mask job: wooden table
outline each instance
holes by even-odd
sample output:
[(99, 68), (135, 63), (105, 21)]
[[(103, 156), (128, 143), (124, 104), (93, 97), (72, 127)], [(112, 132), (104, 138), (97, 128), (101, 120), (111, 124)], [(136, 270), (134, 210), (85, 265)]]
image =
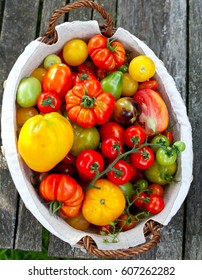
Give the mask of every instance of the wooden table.
[[(194, 151), (194, 179), (186, 200), (168, 226), (163, 227), (161, 243), (155, 248), (132, 259), (202, 259), (202, 172), (202, 166), (201, 162), (202, 150), (201, 140), (202, 134), (202, 97), (201, 93), (202, 83), (202, 26), (201, 22), (202, 4), (201, 0), (180, 0), (176, 1), (168, 0), (99, 0), (103, 7), (108, 10), (113, 18), (116, 27), (121, 26), (144, 41), (164, 63), (168, 70), (175, 80), (178, 88), (187, 107), (189, 118), (193, 129)], [(0, 29), (1, 33), (0, 46), (0, 92), (2, 101), (3, 89), (3, 83), (16, 59), (28, 43), (46, 32), (50, 17), (55, 9), (75, 1), (54, 0), (37, 0), (33, 1), (27, 0), (20, 1), (8, 0), (0, 0)], [(39, 223), (25, 207), (14, 186), (5, 160), (1, 154), (0, 203), (0, 248), (10, 248), (34, 251), (40, 251), (42, 247), (42, 227)], [(57, 257), (82, 258), (93, 258), (77, 249), (73, 249), (67, 244), (50, 234), (49, 243), (49, 255)], [(74, 11), (62, 18), (60, 22), (65, 21), (97, 19), (100, 24), (102, 20), (98, 13), (85, 8)]]

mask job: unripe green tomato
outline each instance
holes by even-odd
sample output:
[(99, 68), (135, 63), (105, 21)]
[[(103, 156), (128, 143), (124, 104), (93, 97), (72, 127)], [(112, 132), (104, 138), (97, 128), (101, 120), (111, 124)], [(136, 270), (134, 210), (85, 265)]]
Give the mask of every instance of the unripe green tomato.
[(52, 65), (62, 63), (62, 61), (60, 57), (54, 54), (49, 54), (51, 55), (46, 56), (43, 62), (43, 65), (46, 70), (48, 70)]
[(22, 107), (31, 107), (36, 105), (38, 97), (41, 94), (42, 90), (41, 84), (39, 80), (34, 77), (30, 76), (31, 77), (26, 77), (21, 80), (19, 85), (18, 87), (16, 99), (17, 104), (21, 106)]

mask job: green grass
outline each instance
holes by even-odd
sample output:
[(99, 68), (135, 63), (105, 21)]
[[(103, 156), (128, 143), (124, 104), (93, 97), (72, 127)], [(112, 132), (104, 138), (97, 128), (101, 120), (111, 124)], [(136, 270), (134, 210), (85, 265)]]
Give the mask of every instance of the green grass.
[(4, 249), (0, 249), (0, 260), (58, 260), (59, 258), (52, 257), (48, 256), (48, 244), (49, 234), (47, 230), (43, 229), (42, 240), (42, 250), (41, 252), (25, 251), (20, 250)]

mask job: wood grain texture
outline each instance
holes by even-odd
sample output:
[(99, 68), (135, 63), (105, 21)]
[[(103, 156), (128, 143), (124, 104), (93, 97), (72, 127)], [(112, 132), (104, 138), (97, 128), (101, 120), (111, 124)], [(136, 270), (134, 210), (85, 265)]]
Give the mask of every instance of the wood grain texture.
[(188, 112), (192, 127), (193, 139), (194, 162), (193, 175), (193, 181), (186, 202), (186, 221), (185, 244), (185, 259), (202, 260), (202, 193), (201, 189), (202, 183), (202, 165), (201, 161), (202, 149), (201, 143), (202, 123), (201, 124), (202, 116), (202, 95), (201, 93), (202, 83), (202, 21), (201, 17), (202, 11), (202, 2), (198, 0), (199, 1), (189, 1), (189, 44), (188, 48), (189, 52), (189, 65), (187, 79), (189, 93), (188, 98)]
[[(31, 10), (29, 1), (24, 1), (19, 5), (17, 1), (6, 0), (4, 9), (1, 33), (0, 48), (0, 62), (1, 66), (0, 73), (0, 84), (2, 85), (14, 63), (17, 58), (23, 50), (26, 45), (35, 38), (37, 20), (39, 1), (33, 1)], [(18, 197), (17, 192), (5, 163), (4, 159), (1, 154), (1, 171), (0, 202), (0, 247), (7, 248), (12, 248), (15, 243), (14, 237), (17, 232), (16, 225), (17, 227), (17, 220), (16, 216), (18, 212)], [(26, 224), (26, 219), (23, 212), (19, 208), (19, 216)], [(33, 229), (35, 224), (35, 219), (31, 215), (29, 222), (33, 224)], [(37, 234), (37, 227), (35, 232), (30, 233), (30, 239)], [(3, 89), (1, 86), (1, 100), (3, 93)], [(31, 250), (32, 248), (28, 244), (26, 248)]]

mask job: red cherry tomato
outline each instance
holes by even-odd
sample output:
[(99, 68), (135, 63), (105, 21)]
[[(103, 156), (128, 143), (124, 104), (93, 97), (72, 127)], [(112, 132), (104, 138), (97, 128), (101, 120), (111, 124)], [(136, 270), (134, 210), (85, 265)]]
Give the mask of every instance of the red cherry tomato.
[(143, 169), (143, 170), (147, 169), (152, 166), (153, 163), (155, 159), (153, 151), (148, 147), (146, 146), (138, 150), (138, 152), (130, 154), (130, 158), (132, 163), (136, 168)]
[(109, 137), (109, 138), (104, 139), (101, 145), (101, 150), (103, 155), (108, 158), (111, 159), (113, 159), (117, 157), (120, 151), (121, 154), (122, 152), (122, 146), (121, 141), (117, 138), (113, 137)]
[(127, 128), (124, 134), (124, 141), (126, 145), (130, 147), (134, 147), (134, 144), (139, 144), (139, 145), (143, 144), (146, 138), (146, 135), (144, 131), (141, 127), (135, 126), (131, 126)]
[(155, 184), (151, 184), (148, 186), (149, 194), (152, 195), (156, 195), (163, 196), (164, 192), (164, 190), (162, 186), (158, 184), (157, 184), (153, 183)]
[(107, 174), (108, 179), (113, 183), (118, 185), (127, 183), (128, 182), (129, 182), (132, 176), (132, 170), (130, 164), (123, 160), (118, 160), (115, 165), (114, 164), (113, 170), (109, 171)]
[(125, 213), (126, 214), (122, 214), (118, 219), (118, 225), (120, 229), (121, 227), (121, 231), (126, 231), (135, 227), (136, 225), (136, 219), (133, 215)]
[(79, 173), (84, 180), (91, 181), (94, 177), (96, 174), (96, 170), (100, 172), (104, 169), (104, 160), (101, 154), (94, 150), (83, 150), (78, 156), (76, 160), (76, 166)]
[(41, 112), (45, 114), (48, 113), (52, 112), (56, 112), (60, 109), (61, 105), (61, 101), (59, 96), (53, 92), (45, 92), (41, 94), (40, 94), (37, 100), (37, 106), (40, 111)]
[(139, 84), (138, 89), (138, 90), (142, 89), (146, 89), (144, 88), (149, 89), (156, 90), (158, 87), (158, 82), (155, 80), (151, 80), (153, 79), (146, 81)]
[(152, 195), (148, 198), (150, 198), (150, 200), (145, 206), (146, 210), (152, 214), (157, 214), (161, 212), (163, 210), (164, 206), (164, 201), (162, 197), (158, 195)]
[(141, 210), (145, 210), (145, 206), (147, 197), (147, 194), (144, 192), (139, 193), (141, 194), (134, 194), (132, 197), (133, 204), (139, 209)]
[(100, 127), (99, 132), (101, 141), (109, 137), (114, 137), (120, 140), (123, 145), (124, 141), (124, 128), (122, 126), (115, 122), (111, 121), (106, 123)]

